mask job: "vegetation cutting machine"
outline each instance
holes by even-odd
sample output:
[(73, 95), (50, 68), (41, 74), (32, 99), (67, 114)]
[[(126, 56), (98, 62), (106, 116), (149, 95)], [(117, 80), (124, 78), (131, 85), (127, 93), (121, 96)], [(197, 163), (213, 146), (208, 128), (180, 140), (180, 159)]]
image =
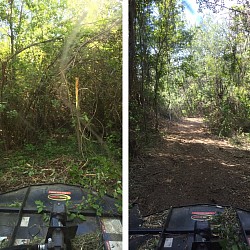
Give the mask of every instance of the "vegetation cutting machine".
[[(106, 249), (122, 250), (122, 236), (121, 215), (117, 210), (116, 201), (112, 197), (106, 196), (97, 199), (97, 194), (79, 186), (60, 184), (50, 184), (48, 185), (35, 185), (0, 194), (0, 249), (5, 250), (10, 250), (19, 249), (24, 250), (28, 249), (45, 250), (57, 250)], [(96, 203), (90, 204), (94, 199)]]
[(139, 209), (137, 205), (133, 206), (130, 212), (129, 233), (130, 237), (129, 250), (141, 249), (192, 250), (241, 250), (250, 249), (250, 212), (242, 209), (234, 209), (230, 207), (213, 205), (201, 204), (203, 205), (195, 205), (179, 207), (174, 207), (168, 210), (168, 213), (160, 227), (150, 226), (144, 226), (145, 220), (140, 215)]

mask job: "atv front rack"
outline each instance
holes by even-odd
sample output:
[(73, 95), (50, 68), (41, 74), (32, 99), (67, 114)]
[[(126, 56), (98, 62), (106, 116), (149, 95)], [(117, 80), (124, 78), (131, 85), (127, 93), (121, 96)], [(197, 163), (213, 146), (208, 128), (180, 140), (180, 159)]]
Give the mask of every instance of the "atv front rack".
[[(79, 209), (79, 204), (81, 204), (83, 199), (87, 200), (90, 194), (95, 197), (96, 194), (79, 186), (60, 184), (51, 184), (47, 185), (36, 185), (23, 188), (7, 193), (0, 194), (0, 250), (9, 250), (20, 249), (25, 250), (29, 249), (44, 250), (77, 250), (82, 248), (81, 239), (87, 240), (84, 236), (93, 235), (94, 239), (92, 238), (87, 249), (95, 249), (95, 246), (91, 246), (95, 241), (99, 241), (99, 246), (106, 250), (107, 249), (122, 250), (122, 235), (121, 216), (118, 212), (116, 206), (116, 201), (111, 197), (105, 196), (97, 201), (98, 205), (102, 210), (102, 215), (99, 217), (94, 209)], [(80, 240), (80, 245), (73, 244), (75, 239)], [(86, 248), (86, 244), (82, 249)]]
[[(164, 224), (162, 228), (149, 228), (143, 227), (143, 220), (140, 216), (138, 207), (134, 206), (130, 212), (130, 227), (129, 232), (130, 238), (129, 249), (134, 250), (138, 249), (153, 237), (157, 237), (158, 241), (157, 245), (154, 249), (179, 250), (223, 250), (223, 239), (220, 238), (219, 235), (214, 233), (215, 229), (213, 224), (218, 216), (222, 215), (225, 210), (230, 208), (226, 206), (206, 205), (191, 205), (193, 206), (175, 207), (170, 209)], [(236, 215), (239, 222), (239, 229), (242, 246), (246, 247), (250, 245), (250, 212), (245, 210), (236, 209)], [(237, 249), (243, 249), (242, 247)]]

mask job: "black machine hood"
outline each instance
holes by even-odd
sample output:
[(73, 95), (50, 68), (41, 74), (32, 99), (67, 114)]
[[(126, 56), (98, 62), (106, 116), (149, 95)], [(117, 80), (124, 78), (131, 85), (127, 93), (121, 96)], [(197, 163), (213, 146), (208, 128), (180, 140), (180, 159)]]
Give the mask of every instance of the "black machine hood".
[[(211, 220), (231, 207), (206, 204), (197, 204), (199, 205), (194, 205), (170, 208), (166, 219), (162, 226), (158, 228), (151, 228), (143, 226), (144, 221), (139, 212), (139, 208), (136, 204), (130, 211), (129, 235), (130, 235), (129, 249), (134, 250), (139, 249), (147, 241), (151, 238), (157, 236), (158, 242), (155, 249), (178, 250), (197, 250), (201, 249), (206, 250), (220, 250), (224, 249), (219, 238), (213, 234), (210, 222)], [(241, 239), (244, 243), (246, 247), (250, 245), (250, 212), (242, 209), (235, 209), (236, 215), (239, 222), (239, 230), (241, 235)], [(249, 249), (248, 247), (243, 249)]]
[[(9, 192), (0, 194), (0, 249), (73, 249), (71, 245), (71, 240), (80, 235), (85, 235), (98, 232), (100, 233), (104, 249), (111, 249), (118, 250), (122, 249), (122, 233), (121, 216), (116, 207), (116, 200), (108, 195), (98, 199), (96, 193), (76, 185), (56, 184), (43, 184), (41, 185), (35, 185), (26, 187)], [(102, 211), (101, 216), (98, 216), (95, 209), (79, 209), (79, 205), (91, 195), (99, 200), (97, 202)], [(38, 244), (36, 239), (40, 239)]]

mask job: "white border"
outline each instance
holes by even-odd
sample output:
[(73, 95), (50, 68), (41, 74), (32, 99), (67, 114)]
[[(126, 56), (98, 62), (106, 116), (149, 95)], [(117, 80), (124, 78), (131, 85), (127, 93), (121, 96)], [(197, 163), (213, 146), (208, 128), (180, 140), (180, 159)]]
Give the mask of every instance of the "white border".
[(128, 39), (129, 35), (128, 20), (128, 7), (129, 3), (125, 0), (123, 0), (123, 78), (123, 93), (122, 91), (123, 101), (122, 103), (123, 107), (123, 127), (122, 132), (123, 144), (122, 142), (123, 148), (123, 154), (122, 152), (123, 158), (122, 162), (123, 168), (122, 174), (123, 186), (123, 242), (123, 249), (128, 249), (128, 217), (129, 219), (128, 210), (129, 206), (128, 205), (128, 166), (129, 158), (128, 149), (129, 145), (128, 140), (129, 136), (128, 129), (129, 125), (128, 104), (129, 81), (128, 80), (129, 73), (128, 60)]

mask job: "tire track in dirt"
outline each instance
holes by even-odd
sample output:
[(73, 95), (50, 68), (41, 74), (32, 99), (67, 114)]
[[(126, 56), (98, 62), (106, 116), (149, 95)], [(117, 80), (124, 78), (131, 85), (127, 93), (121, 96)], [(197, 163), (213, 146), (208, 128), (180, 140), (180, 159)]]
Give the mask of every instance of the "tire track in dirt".
[(138, 203), (141, 211), (144, 216), (164, 210), (174, 206), (186, 205), (200, 203), (210, 203), (224, 205), (230, 205), (241, 208), (250, 209), (250, 157), (249, 150), (236, 148), (227, 142), (209, 133), (204, 124), (201, 118), (187, 118), (177, 123), (170, 123), (166, 121), (162, 121), (161, 130), (163, 137), (141, 157), (130, 162), (129, 194), (131, 203)]

